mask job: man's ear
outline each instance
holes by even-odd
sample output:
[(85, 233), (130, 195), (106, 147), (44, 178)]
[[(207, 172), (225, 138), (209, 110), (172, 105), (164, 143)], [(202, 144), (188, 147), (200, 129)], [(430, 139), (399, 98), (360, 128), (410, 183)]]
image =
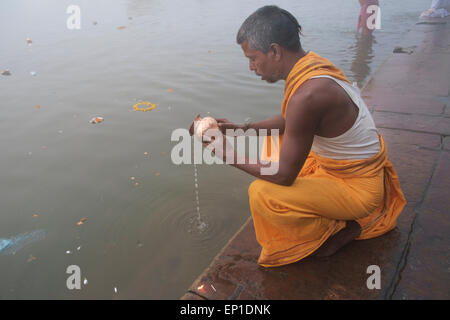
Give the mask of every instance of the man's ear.
[(270, 46), (270, 51), (276, 60), (277, 61), (279, 61), (281, 59), (282, 53), (281, 47), (276, 43), (272, 43)]

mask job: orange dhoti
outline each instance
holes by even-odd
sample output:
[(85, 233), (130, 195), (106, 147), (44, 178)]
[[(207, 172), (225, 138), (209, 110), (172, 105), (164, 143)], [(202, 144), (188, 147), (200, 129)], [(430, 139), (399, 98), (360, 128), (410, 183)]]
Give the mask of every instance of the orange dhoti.
[(370, 159), (358, 160), (336, 160), (321, 157), (311, 152), (295, 182), (290, 186), (283, 186), (258, 179), (249, 186), (249, 200), (257, 239), (262, 248), (258, 263), (263, 266), (270, 267), (283, 265), (299, 261), (314, 252), (330, 237), (345, 227), (347, 220), (355, 220), (362, 226), (362, 233), (358, 239), (368, 239), (384, 234), (395, 227), (396, 220), (406, 202), (401, 190), (395, 170), (388, 159), (386, 146), (380, 134), (380, 152)]

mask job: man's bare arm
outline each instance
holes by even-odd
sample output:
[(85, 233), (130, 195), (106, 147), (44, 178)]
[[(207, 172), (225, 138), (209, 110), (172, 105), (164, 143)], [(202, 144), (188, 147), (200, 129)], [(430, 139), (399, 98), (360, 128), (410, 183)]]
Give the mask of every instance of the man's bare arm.
[(282, 115), (283, 114), (279, 114), (274, 116), (273, 116), (261, 121), (257, 122), (249, 123), (248, 126), (249, 129), (255, 129), (257, 133), (258, 136), (259, 134), (259, 130), (263, 129), (267, 129), (267, 135), (270, 135), (270, 130), (273, 129), (278, 129), (280, 135), (284, 133), (285, 129), (285, 120)]
[(241, 129), (245, 131), (249, 129), (253, 129), (256, 131), (256, 135), (259, 135), (259, 130), (264, 129), (268, 130), (266, 135), (272, 135), (270, 130), (275, 129), (279, 130), (279, 134), (283, 134), (285, 129), (285, 120), (281, 114), (279, 114), (258, 122), (254, 122), (250, 123), (246, 126), (245, 124), (235, 124), (231, 122), (226, 119), (216, 119), (218, 122), (219, 128), (225, 135), (227, 129), (233, 129), (231, 130)]
[(324, 103), (318, 100), (311, 94), (307, 92), (301, 94), (297, 93), (291, 98), (287, 108), (286, 123), (286, 128), (281, 148), (277, 174), (267, 175), (261, 174), (261, 169), (270, 167), (272, 164), (264, 164), (259, 161), (255, 164), (249, 164), (247, 160), (245, 164), (240, 164), (236, 163), (232, 165), (256, 177), (276, 184), (288, 186), (294, 182), (298, 175), (310, 151), (315, 133), (320, 123), (322, 109), (319, 104)]

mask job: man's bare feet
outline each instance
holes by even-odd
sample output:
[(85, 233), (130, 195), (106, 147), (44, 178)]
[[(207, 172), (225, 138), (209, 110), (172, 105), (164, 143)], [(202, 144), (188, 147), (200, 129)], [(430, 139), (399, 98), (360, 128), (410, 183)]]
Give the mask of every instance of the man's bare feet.
[(327, 257), (332, 255), (336, 252), (341, 248), (359, 236), (361, 232), (361, 228), (359, 224), (355, 221), (346, 221), (346, 227), (325, 241), (325, 243), (315, 252), (311, 255), (318, 257)]

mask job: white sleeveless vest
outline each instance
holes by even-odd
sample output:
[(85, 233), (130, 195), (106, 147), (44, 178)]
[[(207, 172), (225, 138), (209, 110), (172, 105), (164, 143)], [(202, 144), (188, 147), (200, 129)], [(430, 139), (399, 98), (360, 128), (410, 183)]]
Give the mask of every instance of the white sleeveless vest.
[(378, 131), (375, 125), (372, 117), (365, 103), (361, 97), (359, 89), (355, 84), (351, 85), (347, 82), (325, 75), (321, 76), (316, 76), (311, 78), (316, 78), (325, 77), (333, 80), (341, 86), (347, 93), (359, 110), (357, 118), (355, 122), (351, 128), (341, 135), (337, 137), (330, 138), (320, 137), (315, 134), (311, 150), (321, 157), (336, 159), (354, 160), (370, 158), (378, 153), (380, 149), (380, 144), (378, 135)]

